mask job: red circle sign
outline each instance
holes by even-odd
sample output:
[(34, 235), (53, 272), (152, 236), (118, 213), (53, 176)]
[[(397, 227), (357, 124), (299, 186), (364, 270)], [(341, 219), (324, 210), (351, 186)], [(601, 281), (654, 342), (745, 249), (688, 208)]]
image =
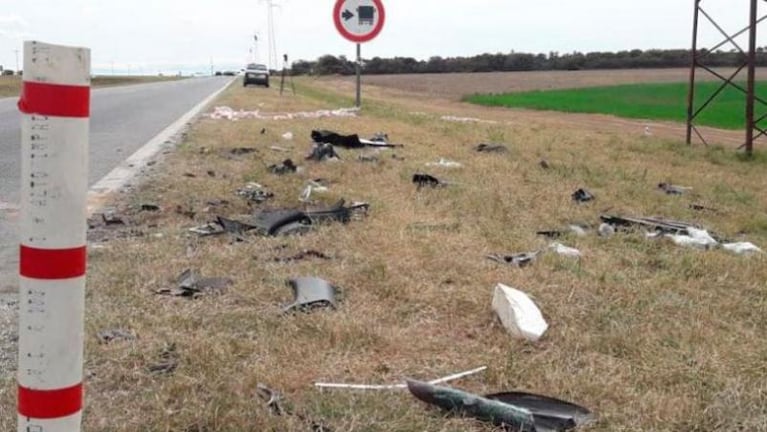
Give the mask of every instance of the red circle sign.
[(368, 42), (377, 36), (381, 31), (383, 27), (385, 19), (385, 10), (381, 0), (337, 0), (333, 12), (335, 25), (340, 34), (345, 38), (353, 42), (360, 43)]

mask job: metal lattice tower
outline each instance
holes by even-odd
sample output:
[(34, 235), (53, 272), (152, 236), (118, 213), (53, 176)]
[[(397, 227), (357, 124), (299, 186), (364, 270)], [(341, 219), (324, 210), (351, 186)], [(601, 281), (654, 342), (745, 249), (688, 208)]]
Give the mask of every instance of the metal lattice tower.
[[(767, 131), (759, 127), (759, 123), (767, 118), (767, 113), (757, 118), (755, 112), (756, 101), (767, 108), (767, 101), (757, 96), (755, 92), (756, 42), (757, 27), (763, 20), (767, 19), (767, 15), (757, 18), (757, 0), (749, 0), (750, 8), (749, 25), (734, 34), (728, 34), (702, 6), (703, 0), (694, 0), (692, 48), (692, 63), (690, 73), (690, 83), (688, 101), (686, 143), (691, 144), (693, 131), (702, 142), (707, 142), (695, 125), (695, 119), (728, 87), (732, 87), (744, 93), (746, 100), (745, 120), (746, 132), (745, 143), (742, 147), (750, 157), (753, 153), (753, 144), (756, 139), (767, 135)], [(731, 76), (724, 76), (704, 63), (708, 55), (729, 43), (742, 54), (743, 61)], [(695, 105), (696, 95), (696, 73), (698, 69), (702, 69), (720, 79), (722, 83), (713, 94), (696, 109)], [(726, 38), (720, 43), (704, 52), (699, 52), (698, 42), (699, 32), (698, 24), (701, 14)], [(749, 46), (747, 52), (734, 40), (748, 31)], [(734, 81), (743, 70), (747, 69), (747, 83), (745, 88)]]

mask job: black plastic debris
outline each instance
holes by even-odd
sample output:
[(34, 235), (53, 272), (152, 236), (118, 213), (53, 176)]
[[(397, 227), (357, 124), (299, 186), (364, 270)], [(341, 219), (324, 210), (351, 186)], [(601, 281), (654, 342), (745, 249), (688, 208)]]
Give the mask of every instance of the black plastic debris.
[(231, 278), (215, 277), (203, 278), (189, 268), (180, 274), (176, 281), (177, 286), (173, 288), (165, 288), (157, 291), (156, 294), (193, 298), (197, 298), (204, 295), (215, 294), (219, 294), (225, 291), (233, 282)]
[(217, 219), (217, 224), (222, 227), (225, 232), (231, 234), (233, 238), (237, 241), (246, 241), (244, 234), (251, 230), (256, 229), (256, 227), (239, 221), (218, 216)]
[(539, 163), (540, 167), (544, 169), (549, 169), (550, 167), (550, 165), (548, 161), (544, 159), (541, 159)]
[(209, 177), (215, 178), (216, 176), (216, 172), (213, 170), (209, 170), (206, 172)]
[(250, 154), (257, 152), (257, 149), (252, 147), (240, 147), (236, 148), (233, 148), (229, 150), (230, 155), (238, 156)]
[(572, 198), (574, 202), (580, 203), (584, 203), (589, 202), (594, 200), (595, 198), (590, 192), (582, 188), (577, 190), (572, 194)]
[(152, 373), (160, 375), (170, 374), (176, 370), (179, 360), (175, 343), (164, 346), (160, 353), (156, 362), (146, 368)]
[(485, 153), (507, 153), (508, 149), (506, 146), (498, 144), (493, 144), (481, 143), (475, 147), (475, 151)]
[(268, 167), (268, 168), (271, 173), (281, 175), (291, 173), (295, 173), (298, 168), (291, 159), (286, 159), (280, 164), (275, 164)]
[(261, 136), (262, 135), (266, 134), (267, 130), (266, 128), (262, 128), (260, 132)]
[(140, 211), (147, 212), (156, 212), (161, 210), (160, 206), (155, 204), (149, 203), (145, 203), (140, 205)]
[(97, 338), (100, 344), (108, 344), (114, 342), (135, 340), (136, 336), (130, 332), (123, 329), (115, 328), (117, 329), (113, 329), (103, 330), (97, 333)]
[(330, 260), (332, 258), (319, 251), (313, 250), (304, 250), (294, 255), (286, 257), (274, 257), (273, 261), (282, 263), (286, 263), (314, 258), (325, 260)]
[(691, 188), (687, 187), (679, 186), (668, 183), (663, 182), (658, 184), (658, 188), (664, 192), (669, 195), (682, 195), (691, 190)]
[(311, 133), (312, 140), (316, 143), (330, 144), (334, 146), (351, 149), (366, 147), (361, 143), (358, 134), (346, 135), (342, 135), (332, 131), (326, 130), (313, 130)]
[(308, 232), (311, 228), (312, 221), (303, 211), (292, 209), (281, 209), (277, 210), (264, 210), (255, 215), (253, 219), (253, 224), (259, 228), (263, 234), (270, 236), (301, 234)]
[(195, 178), (197, 177), (196, 174), (187, 172), (183, 174), (184, 177), (191, 178)]
[(536, 232), (536, 235), (542, 236), (551, 239), (556, 239), (561, 237), (567, 234), (565, 231), (559, 230), (542, 230)]
[(339, 155), (335, 151), (333, 145), (328, 143), (314, 143), (313, 147), (309, 155), (306, 156), (306, 160), (311, 160), (320, 162), (323, 161), (335, 159), (340, 159)]
[(536, 432), (549, 431), (567, 431), (586, 424), (594, 420), (594, 416), (591, 411), (584, 407), (558, 399), (544, 396), (521, 392), (505, 392), (485, 396), (486, 398), (503, 402), (529, 411), (533, 414)]
[(495, 261), (502, 264), (507, 264), (516, 267), (522, 268), (526, 267), (534, 262), (537, 258), (540, 253), (539, 251), (535, 251), (537, 252), (532, 252), (508, 255), (496, 254), (492, 254), (487, 256), (488, 259)]
[(445, 185), (439, 180), (435, 177), (428, 174), (417, 173), (413, 175), (412, 182), (417, 185), (417, 187), (419, 190), (424, 187), (430, 187), (435, 188), (440, 187)]
[(389, 139), (388, 134), (387, 134), (383, 132), (376, 132), (370, 139), (370, 141), (378, 143), (388, 143)]
[(303, 277), (288, 280), (288, 285), (292, 288), (294, 295), (294, 302), (282, 308), (284, 312), (300, 311), (307, 312), (320, 308), (337, 308), (336, 293), (337, 289), (333, 285), (322, 279), (314, 277)]
[(694, 203), (689, 205), (690, 210), (701, 211), (708, 211), (714, 213), (720, 212), (718, 211), (720, 210), (699, 204)]

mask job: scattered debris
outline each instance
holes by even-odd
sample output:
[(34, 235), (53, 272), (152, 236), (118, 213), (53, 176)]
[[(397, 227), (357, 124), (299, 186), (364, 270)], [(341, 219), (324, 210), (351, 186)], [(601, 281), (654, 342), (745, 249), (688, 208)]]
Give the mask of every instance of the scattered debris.
[(440, 119), (444, 121), (463, 123), (476, 123), (495, 124), (499, 123), (496, 121), (488, 120), (484, 120), (476, 118), (467, 117), (447, 116), (442, 116)]
[(213, 112), (206, 116), (212, 119), (223, 119), (233, 121), (248, 119), (269, 120), (314, 119), (332, 117), (356, 117), (360, 108), (342, 108), (334, 110), (322, 110), (307, 112), (301, 112), (274, 114), (262, 113), (258, 110), (254, 111), (246, 111), (242, 110), (236, 111), (229, 107), (224, 106), (214, 107)]
[(336, 288), (326, 281), (315, 277), (303, 277), (301, 278), (291, 279), (287, 282), (292, 289), (294, 294), (294, 303), (283, 307), (283, 312), (289, 312), (297, 310), (308, 312), (318, 308), (328, 308), (337, 309), (336, 294)]
[(614, 235), (615, 233), (615, 229), (613, 226), (606, 223), (602, 223), (598, 228), (598, 232), (599, 236), (603, 237), (608, 238)]
[(237, 148), (233, 148), (229, 150), (229, 154), (231, 155), (238, 156), (250, 154), (254, 153), (258, 151), (256, 148), (250, 147), (239, 147)]
[(588, 424), (594, 420), (594, 415), (587, 408), (565, 401), (549, 397), (522, 392), (505, 392), (484, 396), (487, 398), (525, 409), (531, 412), (534, 418), (535, 430), (539, 432), (548, 431), (565, 431)]
[(282, 263), (286, 263), (303, 260), (310, 258), (315, 258), (325, 260), (331, 260), (332, 258), (328, 256), (321, 252), (314, 250), (304, 250), (294, 255), (286, 257), (274, 257), (273, 261)]
[(523, 292), (499, 283), (496, 285), (492, 302), (492, 307), (500, 319), (503, 325), (513, 336), (526, 339), (532, 342), (537, 342), (547, 330), (548, 326), (540, 311), (533, 301)]
[(331, 429), (319, 422), (312, 420), (301, 414), (295, 413), (283, 406), (283, 397), (281, 393), (277, 392), (258, 382), (256, 393), (258, 397), (262, 399), (273, 416), (285, 416), (289, 415), (294, 416), (308, 425), (311, 432), (331, 432)]
[(498, 144), (491, 144), (481, 143), (475, 147), (475, 151), (485, 153), (507, 153), (508, 149), (506, 146)]
[(299, 197), (299, 201), (304, 202), (309, 202), (313, 192), (320, 192), (320, 193), (328, 191), (328, 187), (323, 185), (317, 180), (310, 180), (307, 185), (304, 189)]
[(428, 174), (418, 173), (413, 175), (412, 182), (417, 185), (417, 187), (419, 190), (424, 187), (430, 187), (435, 188), (444, 186), (445, 184), (435, 177)]
[(666, 234), (666, 237), (670, 238), (674, 243), (680, 246), (691, 247), (704, 250), (707, 250), (717, 246), (718, 242), (705, 230), (690, 227), (686, 228), (684, 233), (676, 234)]
[(288, 152), (291, 150), (286, 148), (274, 145), (270, 147), (271, 150), (281, 152)]
[(268, 191), (261, 185), (257, 183), (251, 182), (246, 184), (243, 188), (237, 189), (236, 195), (241, 197), (250, 203), (260, 204), (274, 197), (273, 193)]
[(377, 163), (379, 162), (379, 158), (377, 156), (373, 155), (359, 155), (357, 159), (360, 162)]
[(700, 204), (696, 204), (694, 203), (689, 205), (690, 210), (701, 211), (709, 211), (714, 213), (718, 213), (719, 211), (720, 210), (714, 208), (705, 206)]
[(550, 165), (548, 161), (544, 159), (541, 159), (539, 163), (540, 167), (544, 169), (549, 169), (550, 167)]
[(153, 212), (160, 211), (161, 209), (159, 205), (148, 203), (141, 204), (140, 211), (149, 212)]
[(442, 158), (440, 158), (439, 161), (435, 162), (430, 162), (425, 165), (428, 166), (435, 167), (450, 168), (458, 168), (462, 167), (462, 164)]
[(184, 177), (191, 178), (195, 178), (197, 177), (196, 174), (187, 172), (183, 174)]
[(332, 144), (326, 143), (314, 143), (310, 154), (306, 156), (305, 160), (313, 160), (319, 162), (329, 160), (339, 160), (340, 158)]
[(389, 138), (387, 133), (381, 132), (377, 132), (371, 137), (369, 141), (370, 141), (378, 143), (385, 143), (385, 144), (389, 142)]
[(569, 247), (557, 242), (555, 242), (551, 244), (550, 243), (549, 248), (559, 255), (574, 258), (578, 258), (582, 257), (582, 253), (577, 249)]
[[(367, 390), (392, 390), (407, 389), (408, 385), (405, 383), (398, 384), (380, 385), (354, 384), (325, 383), (319, 382), (314, 382), (315, 387), (326, 389), (344, 389)], [(432, 385), (439, 384), (459, 379), (485, 371), (488, 367), (484, 366), (478, 368), (444, 377), (427, 382)]]
[(584, 203), (589, 202), (594, 200), (595, 198), (590, 192), (582, 188), (577, 190), (572, 194), (572, 198), (575, 202), (580, 203)]
[(266, 134), (267, 130), (266, 128), (262, 128), (260, 132), (261, 136), (262, 135)]
[(206, 172), (209, 177), (211, 177), (215, 178), (216, 176), (216, 172), (213, 170), (209, 170)]
[(633, 227), (639, 227), (651, 232), (658, 232), (664, 234), (687, 234), (687, 228), (700, 229), (689, 223), (659, 218), (643, 217), (627, 217), (603, 215), (599, 217), (603, 222), (613, 226), (617, 229), (627, 229)]
[(564, 236), (570, 233), (574, 234), (579, 237), (582, 237), (588, 235), (589, 226), (578, 224), (569, 224), (567, 230), (562, 229), (554, 230), (545, 230), (537, 231), (536, 235), (542, 236), (551, 239), (556, 239)]
[(200, 278), (192, 269), (187, 269), (180, 274), (176, 281), (178, 287), (172, 288), (164, 288), (156, 291), (157, 294), (183, 297), (196, 298), (208, 294), (218, 294), (222, 292), (232, 284), (233, 280), (229, 278), (216, 277), (208, 278)]
[(156, 374), (170, 374), (178, 367), (178, 355), (175, 343), (169, 345), (166, 345), (160, 353), (159, 356), (158, 362), (148, 366), (149, 372)]
[(289, 173), (293, 173), (297, 172), (298, 168), (291, 159), (286, 159), (280, 164), (275, 164), (268, 167), (269, 171), (274, 174), (281, 175)]
[(294, 136), (292, 132), (287, 132), (283, 134), (282, 137), (285, 140), (293, 140)]
[(109, 226), (114, 225), (126, 225), (124, 219), (120, 216), (116, 215), (114, 211), (107, 211), (101, 214), (102, 218), (105, 225)]
[(495, 261), (502, 264), (508, 264), (512, 266), (521, 268), (526, 267), (534, 262), (537, 258), (541, 251), (536, 251), (534, 252), (523, 253), (511, 255), (492, 254), (487, 256), (488, 259)]
[(735, 243), (730, 243), (722, 244), (722, 248), (726, 250), (734, 253), (740, 255), (748, 255), (758, 253), (763, 253), (763, 250), (752, 243), (748, 242), (737, 242)]
[(658, 188), (664, 192), (669, 195), (681, 195), (687, 193), (693, 189), (690, 187), (679, 186), (668, 183), (663, 182), (658, 184)]
[(197, 234), (202, 237), (223, 234), (225, 231), (223, 227), (220, 224), (211, 222), (201, 226), (190, 228), (189, 231), (193, 233)]
[(116, 328), (118, 329), (113, 329), (103, 330), (97, 333), (97, 338), (100, 344), (108, 344), (112, 342), (126, 341), (135, 340), (136, 336), (130, 332), (122, 329)]
[(175, 209), (175, 213), (186, 217), (190, 219), (194, 219), (196, 215), (196, 213), (194, 209), (190, 206), (183, 207), (182, 205), (177, 205)]
[(328, 130), (312, 130), (311, 137), (315, 143), (330, 144), (340, 147), (350, 149), (357, 149), (367, 147), (387, 148), (402, 147), (402, 145), (392, 144), (388, 143), (388, 135), (381, 133), (376, 134), (371, 140), (360, 139), (358, 134), (344, 135)]
[(407, 379), (408, 388), (412, 395), (418, 399), (429, 404), (434, 405), (446, 411), (461, 415), (467, 415), (500, 426), (510, 427), (519, 432), (536, 432), (534, 416), (529, 410), (502, 402), (448, 387), (437, 386), (424, 382)]

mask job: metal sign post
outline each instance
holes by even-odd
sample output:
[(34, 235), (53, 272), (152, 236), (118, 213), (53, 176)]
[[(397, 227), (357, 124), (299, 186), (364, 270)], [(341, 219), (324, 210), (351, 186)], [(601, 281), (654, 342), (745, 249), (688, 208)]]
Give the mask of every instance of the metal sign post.
[(335, 26), (341, 35), (348, 40), (356, 43), (356, 51), (357, 55), (355, 68), (356, 76), (356, 106), (361, 107), (361, 69), (362, 65), (361, 50), (361, 44), (375, 38), (382, 30), (385, 20), (385, 10), (381, 0), (337, 0), (334, 8), (333, 17)]
[(80, 432), (83, 389), (84, 300), (86, 264), (86, 200), (88, 185), (88, 147), (90, 96), (90, 53), (89, 49), (67, 47), (35, 42), (24, 42), (24, 81), (18, 106), (21, 113), (21, 171), (20, 280), (18, 391), (18, 432)]

